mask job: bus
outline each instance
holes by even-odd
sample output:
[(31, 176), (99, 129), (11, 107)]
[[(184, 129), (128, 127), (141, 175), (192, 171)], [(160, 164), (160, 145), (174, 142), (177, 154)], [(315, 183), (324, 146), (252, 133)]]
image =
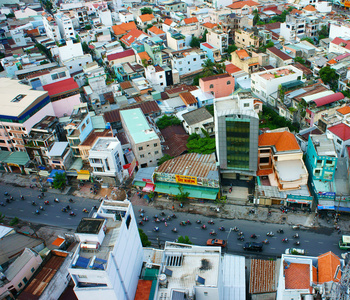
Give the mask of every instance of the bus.
[(342, 235), (342, 237), (340, 241), (339, 242), (339, 248), (342, 250), (349, 250), (350, 248), (350, 236), (348, 235)]

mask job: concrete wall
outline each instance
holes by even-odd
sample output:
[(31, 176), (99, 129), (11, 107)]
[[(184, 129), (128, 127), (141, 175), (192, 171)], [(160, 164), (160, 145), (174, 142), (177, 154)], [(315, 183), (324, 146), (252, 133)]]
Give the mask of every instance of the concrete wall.
[(53, 109), (54, 111), (54, 115), (58, 117), (59, 118), (64, 116), (65, 115), (69, 116), (72, 112), (75, 105), (79, 105), (81, 103), (80, 98), (80, 94), (78, 94), (63, 99), (52, 102)]

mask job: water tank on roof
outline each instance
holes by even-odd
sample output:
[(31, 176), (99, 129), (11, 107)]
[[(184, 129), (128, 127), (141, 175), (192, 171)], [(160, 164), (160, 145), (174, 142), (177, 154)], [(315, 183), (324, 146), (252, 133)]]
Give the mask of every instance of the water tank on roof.
[(167, 283), (167, 278), (166, 274), (161, 274), (159, 277), (159, 283), (161, 286), (165, 286)]
[(110, 129), (111, 127), (110, 122), (107, 122), (105, 127), (106, 129)]

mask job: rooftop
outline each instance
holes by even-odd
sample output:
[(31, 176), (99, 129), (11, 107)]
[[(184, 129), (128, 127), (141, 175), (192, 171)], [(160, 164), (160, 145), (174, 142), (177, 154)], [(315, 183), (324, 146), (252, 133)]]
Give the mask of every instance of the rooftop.
[(84, 218), (82, 218), (76, 230), (76, 233), (91, 234), (97, 234), (99, 233), (104, 222), (104, 219)]
[(17, 117), (21, 116), (30, 106), (34, 106), (36, 104), (45, 97), (45, 96), (49, 94), (45, 91), (34, 90), (29, 86), (21, 83), (17, 80), (12, 80), (8, 78), (0, 78), (1, 100), (1, 115)]
[(68, 146), (68, 142), (55, 142), (52, 147), (48, 154), (49, 157), (61, 157), (65, 151)]
[(287, 263), (285, 260), (283, 263), (286, 265), (284, 270), (285, 280), (285, 289), (308, 289), (310, 286), (311, 281), (310, 274), (310, 266), (309, 264), (301, 263)]
[(252, 259), (251, 262), (250, 280), (249, 289), (249, 293), (253, 294), (266, 293), (276, 292), (277, 288), (276, 271), (276, 261), (267, 260), (259, 259)]
[(213, 117), (205, 107), (203, 107), (186, 113), (182, 115), (182, 116), (188, 125), (191, 125), (208, 120), (209, 121), (213, 121)]
[(233, 3), (232, 4), (227, 6), (228, 8), (235, 9), (240, 9), (244, 7), (245, 6), (259, 6), (259, 3), (251, 0), (246, 0), (244, 1), (237, 1)]
[(207, 77), (201, 78), (200, 80), (205, 82), (208, 81), (220, 79), (224, 78), (229, 79), (233, 79), (233, 78), (230, 74), (226, 73), (222, 74), (214, 75)]
[(182, 99), (186, 106), (189, 105), (194, 104), (198, 102), (196, 98), (189, 92), (184, 92), (179, 95), (181, 99)]
[(295, 73), (294, 71), (288, 68), (283, 68), (281, 69), (274, 69), (260, 73), (259, 75), (265, 79), (266, 80), (273, 80), (273, 79), (281, 77), (290, 75)]
[(282, 131), (284, 132), (268, 132), (264, 133), (259, 136), (259, 141), (258, 143), (259, 147), (269, 146), (273, 146), (275, 147), (277, 152), (286, 151), (300, 151), (300, 147), (294, 135), (291, 133), (287, 131)]
[(330, 139), (324, 134), (320, 135), (310, 135), (311, 140), (316, 150), (318, 156), (328, 156), (337, 157), (337, 156), (334, 144), (333, 139)]
[(343, 115), (346, 115), (350, 113), (350, 106), (346, 105), (348, 106), (345, 106), (341, 108), (337, 109), (337, 112)]
[(120, 144), (119, 140), (115, 137), (99, 137), (94, 144), (91, 149), (93, 151), (101, 151), (112, 150)]
[(191, 176), (202, 178), (218, 179), (218, 174), (215, 155), (214, 153), (210, 154), (188, 153), (172, 159), (165, 162), (159, 166), (156, 172), (160, 173), (164, 173), (180, 175)]
[(318, 257), (318, 281), (319, 283), (323, 283), (333, 281), (339, 281), (341, 278), (341, 272), (337, 272), (338, 267), (341, 266), (340, 259), (335, 254), (330, 251), (326, 253), (319, 256)]
[(184, 129), (182, 125), (173, 125), (165, 128), (161, 130), (161, 133), (164, 139), (164, 141), (162, 144), (162, 150), (164, 154), (167, 154), (173, 157), (176, 157), (180, 155), (185, 153), (187, 150), (187, 140), (189, 136)]
[(73, 78), (69, 78), (64, 80), (63, 80), (46, 85), (43, 86), (43, 89), (49, 93), (49, 96), (53, 96), (65, 93), (69, 93), (76, 90), (79, 90), (79, 86), (78, 85)]
[(153, 129), (151, 129), (141, 109), (140, 108), (131, 109), (120, 111), (121, 117), (122, 117), (127, 128), (132, 138), (136, 144), (154, 140), (159, 139), (157, 135)]
[(115, 53), (108, 55), (107, 56), (108, 61), (117, 60), (115, 59), (120, 59), (131, 56), (135, 56), (135, 53), (133, 49), (129, 49), (122, 52), (116, 53)]
[(293, 181), (300, 180), (301, 176), (305, 175), (307, 176), (308, 174), (304, 164), (302, 160), (300, 159), (293, 159), (291, 160), (280, 160), (275, 162), (276, 169), (279, 177), (282, 181)]
[(326, 128), (335, 135), (337, 136), (344, 141), (346, 141), (350, 139), (350, 127), (347, 125), (343, 123), (341, 123), (334, 126)]

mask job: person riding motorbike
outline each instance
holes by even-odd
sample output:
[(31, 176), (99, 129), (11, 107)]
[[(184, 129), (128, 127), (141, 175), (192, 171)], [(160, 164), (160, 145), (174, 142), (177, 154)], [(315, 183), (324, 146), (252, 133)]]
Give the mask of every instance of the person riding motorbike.
[(44, 210), (44, 207), (42, 206), (39, 207), (40, 210)]
[(186, 224), (191, 225), (191, 223), (189, 219), (188, 221), (187, 219)]
[(175, 226), (172, 230), (173, 232), (177, 232), (177, 228)]
[(41, 213), (39, 212), (41, 211), (37, 210), (36, 209), (35, 214), (39, 215)]
[(269, 243), (268, 239), (266, 239), (262, 242), (265, 244), (269, 244)]
[(75, 216), (76, 214), (72, 211), (68, 214), (71, 216)]
[(144, 225), (143, 221), (142, 220), (137, 223), (140, 225)]
[(252, 238), (254, 239), (257, 238), (256, 234), (252, 234), (251, 237)]
[(22, 195), (19, 197), (23, 200), (25, 200), (24, 196)]
[(283, 234), (284, 232), (284, 230), (283, 229), (279, 229), (278, 231), (277, 229), (277, 233), (279, 233)]
[(205, 224), (204, 223), (201, 227), (202, 229), (206, 229), (207, 228)]
[(59, 203), (59, 199), (57, 197), (56, 199), (55, 197), (54, 202)]
[(221, 231), (225, 231), (225, 229), (222, 225), (221, 227), (219, 227), (220, 232)]
[(213, 235), (215, 236), (216, 234), (215, 230), (213, 230), (208, 234)]
[(154, 230), (156, 232), (160, 231), (159, 230), (159, 227), (154, 227), (153, 231)]
[(72, 208), (68, 205), (66, 206), (67, 210), (70, 210)]
[(299, 246), (300, 245), (300, 241), (297, 241), (296, 240), (295, 245)]
[(74, 200), (71, 198), (70, 197), (69, 202), (74, 203)]
[(292, 237), (297, 238), (299, 238), (299, 234), (297, 233)]
[(197, 224), (201, 224), (201, 220), (197, 220), (196, 222)]
[(282, 238), (282, 242), (288, 242), (288, 238), (284, 238), (283, 240)]
[(213, 226), (214, 222), (212, 219), (209, 221), (208, 220), (208, 224), (212, 224)]
[(35, 206), (36, 204), (36, 202), (34, 201), (32, 201), (32, 205)]

